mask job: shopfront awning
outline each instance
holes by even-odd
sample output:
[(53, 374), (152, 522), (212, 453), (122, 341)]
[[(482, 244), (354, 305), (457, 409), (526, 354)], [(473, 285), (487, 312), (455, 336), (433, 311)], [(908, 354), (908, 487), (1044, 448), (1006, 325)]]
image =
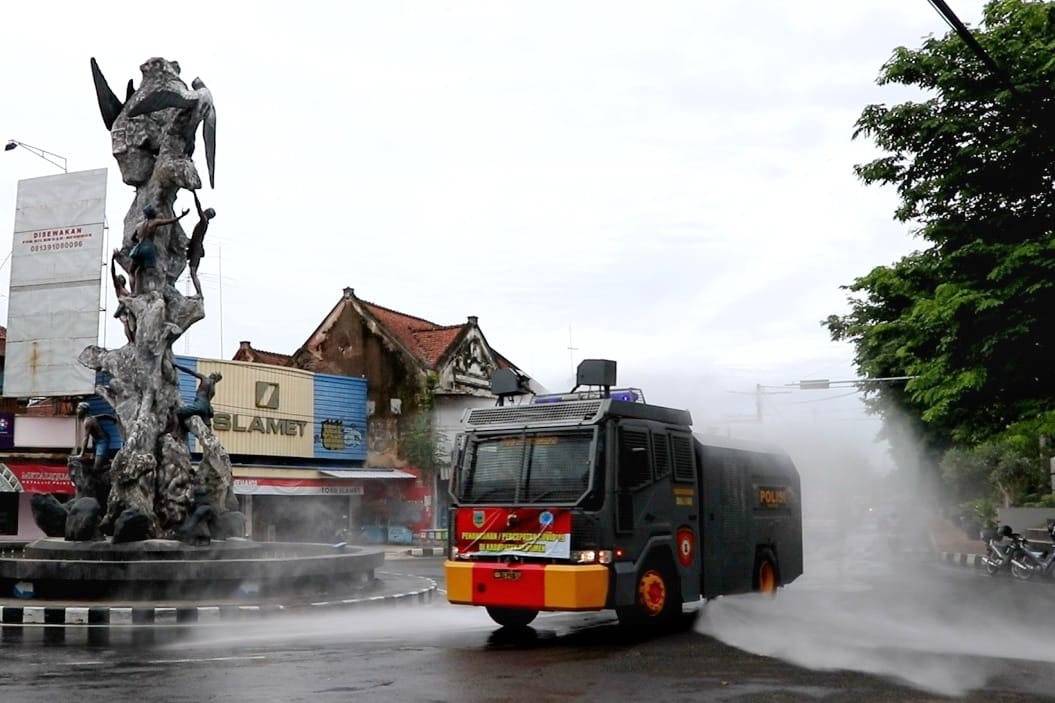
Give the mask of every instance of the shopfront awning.
[(412, 473), (394, 469), (330, 469), (298, 467), (286, 467), (251, 465), (233, 466), (233, 487), (236, 495), (363, 495), (365, 491), (364, 480), (389, 479), (416, 479)]
[(0, 463), (0, 491), (35, 493), (51, 493), (71, 495), (75, 494), (75, 487), (69, 479), (68, 471), (65, 466), (30, 463), (13, 463)]
[(397, 469), (356, 469), (334, 470), (324, 470), (320, 469), (319, 473), (324, 474), (331, 477), (343, 479), (415, 479), (416, 475)]

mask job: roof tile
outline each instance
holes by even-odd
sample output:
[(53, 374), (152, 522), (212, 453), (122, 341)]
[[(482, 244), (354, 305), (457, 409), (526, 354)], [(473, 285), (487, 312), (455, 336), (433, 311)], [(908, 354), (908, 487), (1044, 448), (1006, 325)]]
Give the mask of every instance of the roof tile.
[(359, 300), (364, 308), (372, 315), (396, 338), (430, 368), (434, 368), (468, 324), (442, 326), (430, 321), (393, 310), (364, 300)]

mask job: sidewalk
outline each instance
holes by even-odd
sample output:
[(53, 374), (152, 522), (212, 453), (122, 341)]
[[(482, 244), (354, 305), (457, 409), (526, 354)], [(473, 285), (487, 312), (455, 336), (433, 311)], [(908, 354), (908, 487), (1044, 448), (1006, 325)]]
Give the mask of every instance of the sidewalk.
[(408, 557), (438, 557), (445, 556), (447, 547), (445, 542), (437, 541), (428, 541), (416, 540), (412, 545), (403, 546), (387, 545), (385, 553), (385, 559), (398, 559)]

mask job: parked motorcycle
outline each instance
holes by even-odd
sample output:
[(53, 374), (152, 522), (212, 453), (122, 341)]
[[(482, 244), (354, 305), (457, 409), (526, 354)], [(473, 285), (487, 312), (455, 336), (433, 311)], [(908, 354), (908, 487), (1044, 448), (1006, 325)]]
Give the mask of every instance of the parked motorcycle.
[(1011, 560), (1011, 572), (1013, 577), (1020, 580), (1029, 580), (1038, 575), (1050, 576), (1055, 566), (1055, 523), (1048, 527), (1049, 536), (1053, 543), (1042, 544), (1023, 540), (1022, 548)]
[(1007, 569), (1013, 569), (1013, 560), (1024, 551), (1026, 540), (1019, 534), (1014, 532), (1009, 525), (1003, 525), (987, 543), (987, 552), (982, 559), (986, 572), (990, 575), (995, 575)]

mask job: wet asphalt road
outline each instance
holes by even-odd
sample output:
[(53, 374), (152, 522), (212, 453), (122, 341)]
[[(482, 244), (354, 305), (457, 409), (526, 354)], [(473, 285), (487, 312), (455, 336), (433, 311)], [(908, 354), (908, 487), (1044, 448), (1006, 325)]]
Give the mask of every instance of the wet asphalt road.
[[(611, 614), (542, 614), (527, 633), (511, 633), (496, 628), (481, 609), (448, 606), (440, 594), (431, 605), (392, 604), (376, 608), (193, 628), (112, 629), (91, 639), (84, 629), (4, 628), (0, 646), (0, 700), (7, 702), (104, 701), (284, 701), (640, 701), (931, 701), (951, 698), (974, 701), (1032, 701), (1055, 698), (1055, 583), (1023, 584), (904, 555), (895, 558), (876, 535), (866, 535), (814, 549), (807, 564), (808, 574), (770, 600), (751, 596), (717, 599), (681, 631), (652, 637), (630, 634), (619, 628)], [(385, 564), (390, 572), (442, 577), (440, 559), (400, 559)]]

